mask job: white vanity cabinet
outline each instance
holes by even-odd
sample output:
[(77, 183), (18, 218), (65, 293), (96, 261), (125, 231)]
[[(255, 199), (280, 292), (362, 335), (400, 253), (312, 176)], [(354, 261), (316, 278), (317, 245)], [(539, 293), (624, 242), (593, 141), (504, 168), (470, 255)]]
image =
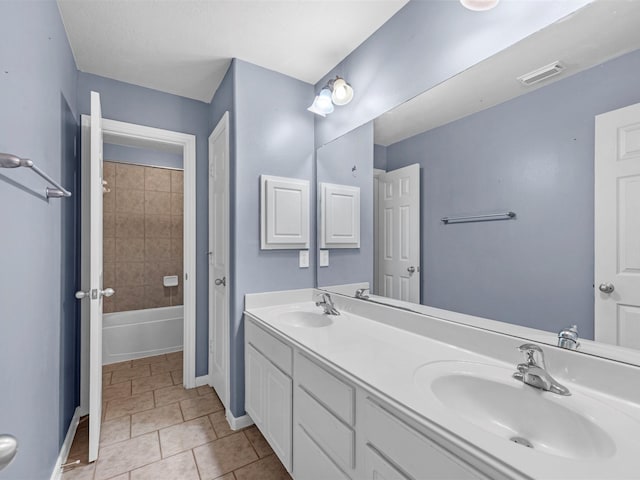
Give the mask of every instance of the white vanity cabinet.
[(245, 322), (245, 392), (246, 398), (245, 409), (269, 443), (288, 471), (292, 471), (292, 381), (291, 377), (292, 369), (292, 348), (265, 331), (251, 322)]
[(287, 344), (284, 337), (279, 339), (256, 324), (251, 317), (245, 316), (246, 410), (284, 464), (296, 480), (375, 480), (450, 479), (463, 480), (477, 478), (487, 478), (425, 435), (425, 428), (416, 429), (382, 400), (329, 365), (296, 347)]

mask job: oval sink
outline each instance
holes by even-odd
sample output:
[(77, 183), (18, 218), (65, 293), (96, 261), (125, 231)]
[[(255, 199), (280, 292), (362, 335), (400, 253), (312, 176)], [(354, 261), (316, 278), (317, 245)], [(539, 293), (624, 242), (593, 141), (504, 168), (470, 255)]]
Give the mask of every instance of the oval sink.
[[(631, 418), (587, 396), (572, 391), (572, 396), (564, 397), (534, 388), (511, 378), (511, 370), (499, 366), (462, 362), (439, 362), (422, 366), (413, 375), (417, 386), (424, 392), (438, 400), (441, 405), (471, 423), (493, 434), (539, 452), (569, 458), (608, 458), (616, 453), (615, 441), (599, 424), (609, 427), (612, 422), (624, 426)], [(606, 417), (606, 421), (595, 422), (599, 415)]]
[(330, 325), (334, 322), (328, 315), (321, 313), (302, 311), (296, 311), (292, 312), (287, 312), (280, 315), (279, 320), (289, 325), (297, 327), (303, 327), (316, 328), (325, 327)]

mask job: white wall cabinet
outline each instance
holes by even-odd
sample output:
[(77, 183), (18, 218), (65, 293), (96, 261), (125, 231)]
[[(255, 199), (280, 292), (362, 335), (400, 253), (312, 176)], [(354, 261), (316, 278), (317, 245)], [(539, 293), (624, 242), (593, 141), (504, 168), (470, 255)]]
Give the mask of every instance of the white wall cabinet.
[(282, 371), (266, 356), (259, 349), (267, 354), (275, 348), (285, 352), (291, 349), (256, 326), (247, 322), (245, 353), (246, 374), (245, 379), (245, 394), (246, 402), (245, 409), (288, 471), (292, 471), (292, 379)]
[(320, 183), (320, 248), (360, 248), (360, 187), (324, 183)]
[(261, 214), (261, 249), (309, 249), (310, 228), (309, 213), (309, 181), (298, 179), (261, 175), (261, 200), (260, 204)]
[(278, 338), (257, 325), (250, 316), (245, 316), (246, 410), (295, 480), (413, 480), (459, 480), (489, 478), (443, 447), (424, 432), (429, 430), (424, 426), (417, 428), (395, 414), (394, 409), (372, 393), (350, 381), (331, 367), (288, 344), (284, 338)]

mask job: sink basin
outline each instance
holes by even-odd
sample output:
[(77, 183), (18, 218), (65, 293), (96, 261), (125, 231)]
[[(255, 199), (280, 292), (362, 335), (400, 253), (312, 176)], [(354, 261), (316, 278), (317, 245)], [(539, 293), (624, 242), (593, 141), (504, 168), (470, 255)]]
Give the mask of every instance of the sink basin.
[(297, 311), (293, 311), (280, 314), (278, 319), (282, 322), (292, 326), (299, 327), (316, 328), (325, 327), (331, 325), (333, 321), (330, 316), (320, 312)]
[[(449, 361), (427, 364), (417, 369), (414, 375), (415, 385), (432, 400), (436, 399), (441, 407), (492, 434), (535, 451), (562, 457), (587, 459), (612, 457), (616, 452), (616, 445), (612, 437), (605, 429), (612, 427), (616, 431), (633, 421), (630, 417), (588, 396), (575, 392), (569, 397), (564, 397), (537, 389), (511, 378), (512, 370), (503, 367), (478, 363)], [(631, 427), (631, 432), (638, 428)]]

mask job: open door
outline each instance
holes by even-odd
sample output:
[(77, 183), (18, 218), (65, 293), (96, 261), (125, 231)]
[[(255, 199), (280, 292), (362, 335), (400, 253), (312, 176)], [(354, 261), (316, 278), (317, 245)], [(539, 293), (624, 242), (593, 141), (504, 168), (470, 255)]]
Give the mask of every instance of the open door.
[(595, 340), (640, 350), (640, 103), (600, 115), (596, 117), (595, 176)]
[(229, 249), (228, 242), (229, 235), (228, 218), (228, 167), (229, 163), (228, 150), (228, 113), (225, 113), (209, 138), (209, 327), (210, 331), (209, 372), (210, 384), (215, 390), (225, 407), (229, 409), (229, 360), (228, 345), (229, 341), (228, 316), (229, 293), (227, 283)]
[(375, 293), (382, 296), (416, 303), (420, 302), (420, 171), (418, 163), (378, 175), (377, 232), (378, 278), (376, 278)]
[(89, 364), (88, 372), (81, 373), (88, 384), (89, 442), (89, 452), (88, 459), (91, 463), (97, 459), (98, 454), (102, 413), (102, 296), (112, 296), (114, 292), (111, 288), (103, 289), (103, 168), (103, 142), (100, 97), (97, 92), (91, 92), (91, 113), (89, 125), (90, 135), (83, 135), (83, 141), (90, 144), (82, 147), (90, 150), (90, 155), (83, 155), (83, 182), (82, 249), (82, 286), (83, 290), (76, 292), (76, 298), (83, 300), (82, 313), (82, 321), (83, 329), (88, 330)]

